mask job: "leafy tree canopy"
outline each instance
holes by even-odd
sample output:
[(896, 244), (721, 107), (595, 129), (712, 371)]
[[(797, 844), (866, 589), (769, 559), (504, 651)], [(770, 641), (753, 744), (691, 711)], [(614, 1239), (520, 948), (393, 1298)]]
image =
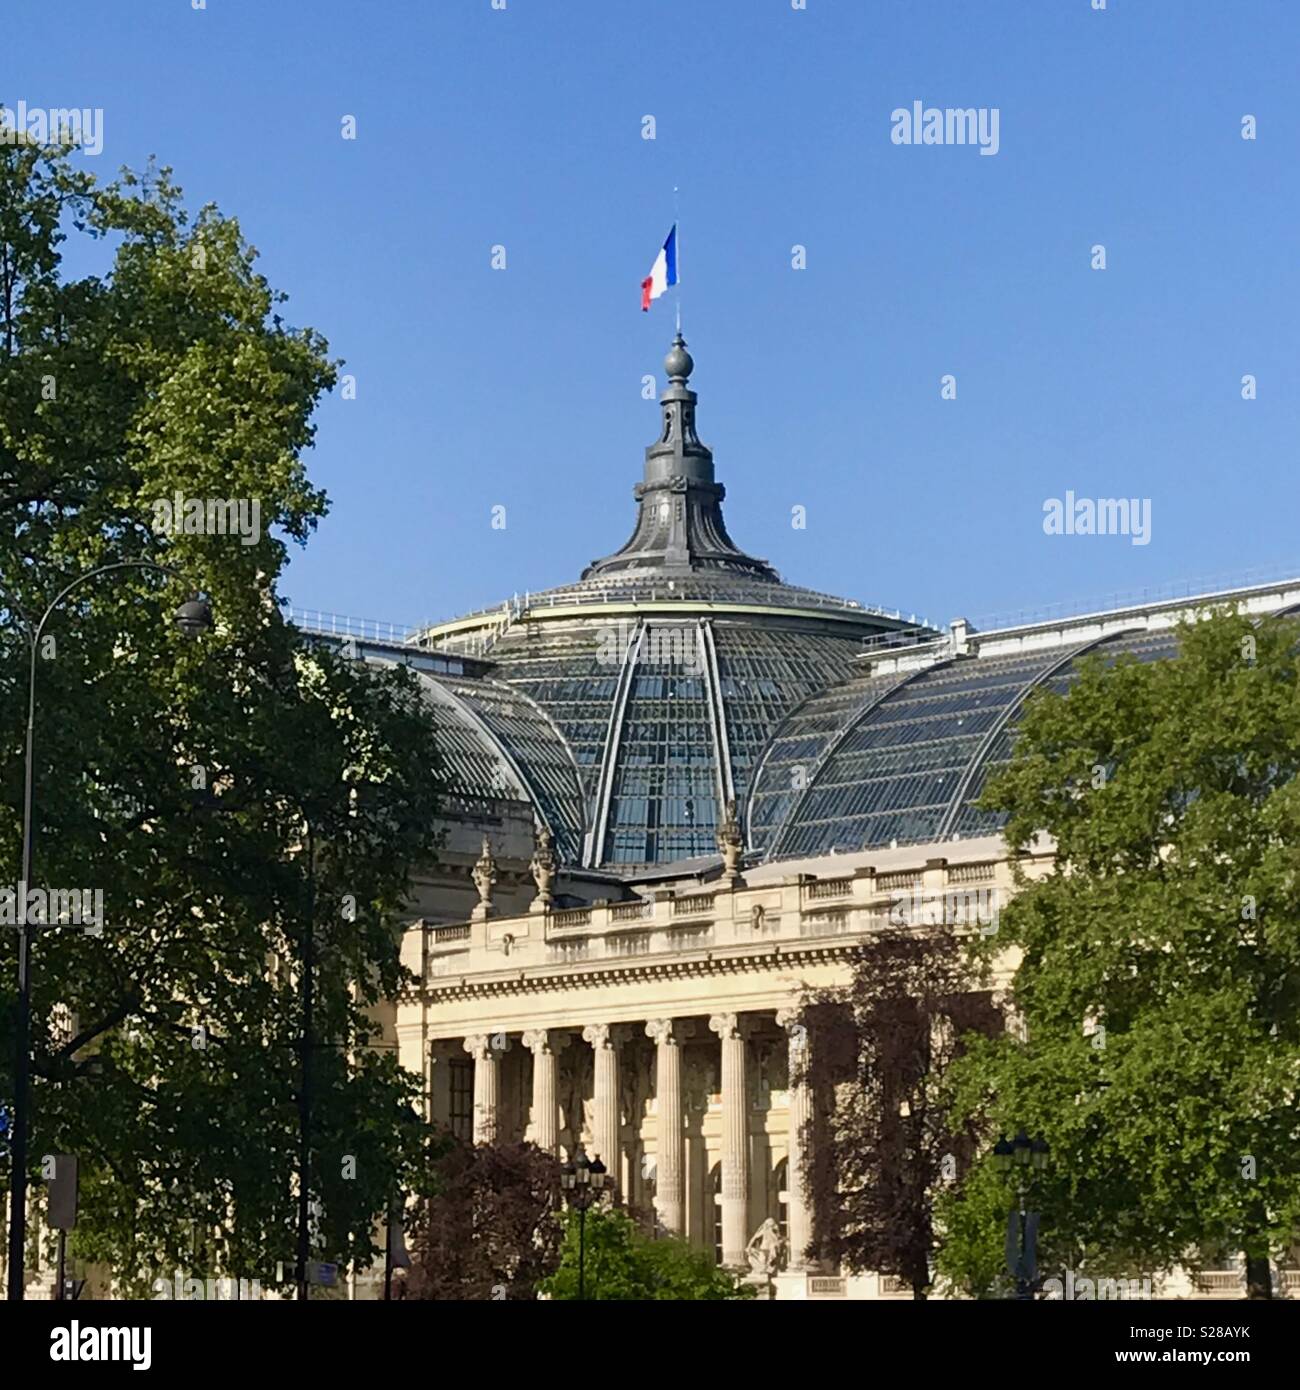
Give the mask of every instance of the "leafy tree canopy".
[[(985, 805), (1006, 810), (1008, 842), (1023, 850), (1041, 833), (1056, 844), (1057, 866), (1047, 877), (1027, 882), (1002, 915), (993, 950), (1019, 953), (1013, 1000), (1023, 1022), (1015, 1034), (977, 1046), (957, 1067), (957, 1119), (1010, 1134), (1022, 1126), (1050, 1142), (1051, 1160), (1032, 1197), (1042, 1212), (1043, 1266), (1110, 1275), (1154, 1273), (1223, 1247), (1247, 1255), (1253, 1291), (1266, 1291), (1264, 1259), (1291, 1249), (1300, 1217), (1300, 782), (1300, 688), (1296, 622), (1220, 612), (1183, 626), (1176, 660), (1087, 660), (1069, 694), (1038, 693), (1025, 709), (1013, 760), (985, 794)], [(945, 1205), (947, 1270), (971, 1286), (983, 1285), (1004, 1235), (988, 1172)]]
[(921, 929), (891, 928), (873, 935), (855, 954), (851, 984), (810, 1001), (803, 1014), (809, 1045), (804, 1054), (807, 1078), (820, 1107), (805, 1143), (805, 1173), (815, 1212), (813, 1254), (854, 1273), (877, 1272), (904, 1278), (918, 1299), (929, 1292), (935, 1243), (934, 1200), (942, 1185), (957, 1180), (969, 1164), (976, 1137), (969, 1121), (954, 1126), (944, 1092), (949, 1070), (964, 1050), (967, 1031), (999, 1032), (1001, 1020), (985, 994), (974, 992), (963, 943), (952, 927), (939, 924)]
[(562, 1230), (557, 1217), (560, 1200), (560, 1166), (556, 1158), (531, 1144), (479, 1145), (444, 1136), (429, 1186), (433, 1195), (419, 1207), (410, 1225), (412, 1267), (407, 1282), (407, 1299), (519, 1301), (534, 1300), (539, 1283), (558, 1268)]
[[(75, 1253), (106, 1263), (125, 1287), (142, 1291), (175, 1268), (272, 1280), (277, 1259), (292, 1259), (298, 1086), (299, 960), (312, 911), (318, 963), (313, 1195), (321, 1201), (318, 1255), (342, 1261), (371, 1255), (373, 1220), (410, 1176), (421, 1139), (404, 1120), (412, 1088), (391, 1052), (374, 1049), (373, 1006), (400, 986), (392, 929), (412, 866), (430, 853), (439, 753), (410, 672), (367, 670), (305, 640), (283, 621), (277, 587), (291, 543), (304, 543), (328, 506), (305, 472), (314, 408), (336, 375), (319, 334), (287, 326), (237, 222), (210, 206), (191, 216), (167, 170), (154, 167), (100, 186), (57, 153), (21, 143), (0, 147), (0, 884), (18, 881), (29, 632), (64, 585), (102, 564), (145, 559), (179, 569), (183, 581), (133, 567), (90, 580), (51, 619), (37, 654), (35, 885), (103, 891), (103, 935), (65, 928), (41, 931), (34, 942), (32, 1173), (47, 1152), (78, 1153), (84, 1179)], [(158, 504), (181, 498), (243, 502), (260, 523), (250, 535), (169, 529)], [(0, 1098), (12, 1093), (15, 932), (0, 927)], [(192, 589), (211, 595), (216, 629), (187, 644), (169, 618)]]
[[(587, 1212), (585, 1226), (585, 1297), (597, 1301), (627, 1301), (732, 1300), (753, 1297), (753, 1287), (739, 1282), (733, 1274), (717, 1266), (706, 1252), (695, 1249), (685, 1240), (670, 1236), (653, 1238), (645, 1233), (624, 1209), (598, 1205)], [(570, 1210), (564, 1213), (564, 1235), (559, 1268), (541, 1284), (541, 1290), (555, 1300), (577, 1300), (579, 1295), (579, 1263), (580, 1213)]]

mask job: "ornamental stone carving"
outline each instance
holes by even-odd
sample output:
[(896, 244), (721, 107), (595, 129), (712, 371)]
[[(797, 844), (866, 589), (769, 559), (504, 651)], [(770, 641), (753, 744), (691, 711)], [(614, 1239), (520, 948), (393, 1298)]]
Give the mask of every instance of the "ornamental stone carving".
[(742, 1036), (742, 1024), (736, 1012), (728, 1012), (712, 1015), (709, 1020), (709, 1029), (721, 1038), (738, 1038)]
[(724, 817), (717, 830), (716, 843), (724, 862), (724, 879), (733, 884), (739, 880), (739, 871), (744, 848), (742, 832), (736, 810), (736, 802), (734, 798), (728, 800)]
[(535, 851), (531, 861), (530, 868), (537, 887), (537, 893), (529, 909), (533, 912), (545, 912), (554, 902), (552, 889), (557, 870), (557, 859), (554, 851), (552, 834), (546, 824), (541, 824), (537, 830)]
[(745, 1253), (752, 1275), (765, 1282), (770, 1279), (785, 1266), (786, 1244), (775, 1221), (769, 1217), (762, 1224), (748, 1242)]
[(567, 1032), (540, 1029), (523, 1031), (521, 1040), (524, 1047), (534, 1053), (552, 1053), (557, 1054), (569, 1046), (570, 1036)]
[(492, 912), (492, 890), (497, 881), (496, 863), (492, 853), (489, 838), (485, 835), (482, 839), (481, 854), (472, 871), (472, 877), (477, 889), (480, 901), (473, 911), (472, 916), (473, 920), (485, 920)]

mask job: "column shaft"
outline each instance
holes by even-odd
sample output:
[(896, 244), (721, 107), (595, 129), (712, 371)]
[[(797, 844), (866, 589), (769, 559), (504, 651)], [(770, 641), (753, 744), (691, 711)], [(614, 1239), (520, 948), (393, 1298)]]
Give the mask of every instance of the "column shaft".
[[(464, 1042), (465, 1049), (474, 1059), (474, 1097), (473, 1140), (475, 1144), (496, 1142), (499, 1122), (499, 1058), (508, 1046), (508, 1040), (498, 1035), (479, 1034), (467, 1037)], [(501, 1042), (502, 1046), (493, 1046), (494, 1042)]]
[(609, 1171), (609, 1181), (616, 1186), (621, 1186), (621, 1128), (618, 1057), (619, 1030), (611, 1025), (601, 1024), (584, 1027), (583, 1038), (594, 1048), (594, 1112), (592, 1142), (592, 1155), (599, 1158)]
[(787, 1182), (787, 1213), (788, 1267), (794, 1271), (811, 1267), (806, 1252), (812, 1237), (811, 1210), (804, 1171), (806, 1154), (806, 1130), (812, 1119), (812, 1093), (805, 1074), (807, 1067), (807, 1030), (799, 1021), (797, 1010), (783, 1010), (777, 1014), (777, 1022), (787, 1029), (789, 1078), (788, 1091)]
[(532, 1115), (532, 1142), (546, 1152), (557, 1155), (559, 1143), (558, 1082), (557, 1076), (558, 1066), (557, 1049), (548, 1030), (535, 1030), (523, 1033), (523, 1044), (533, 1052)]
[(670, 1019), (647, 1022), (646, 1033), (657, 1043), (656, 1066), (656, 1099), (657, 1121), (656, 1157), (656, 1208), (660, 1222), (668, 1232), (678, 1235), (685, 1234), (684, 1179), (685, 1153), (685, 1131), (682, 1099), (681, 1042), (685, 1032), (683, 1025)]
[(747, 1265), (749, 1177), (749, 1126), (746, 1066), (746, 1045), (742, 1022), (734, 1012), (710, 1018), (710, 1028), (720, 1036), (723, 1115), (721, 1168), (722, 1194), (723, 1263), (728, 1267), (743, 1268)]

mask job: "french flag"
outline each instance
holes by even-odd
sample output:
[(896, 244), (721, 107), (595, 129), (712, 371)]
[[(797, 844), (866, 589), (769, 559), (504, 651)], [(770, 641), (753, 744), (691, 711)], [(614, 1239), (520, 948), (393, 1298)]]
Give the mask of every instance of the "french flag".
[(677, 228), (675, 222), (654, 262), (649, 276), (641, 282), (641, 307), (643, 311), (648, 311), (652, 302), (665, 293), (668, 288), (678, 283), (677, 266)]

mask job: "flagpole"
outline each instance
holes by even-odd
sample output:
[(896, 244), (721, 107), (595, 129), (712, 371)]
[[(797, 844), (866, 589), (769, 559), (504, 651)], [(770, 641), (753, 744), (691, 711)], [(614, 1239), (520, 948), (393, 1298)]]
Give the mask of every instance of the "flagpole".
[(680, 255), (681, 245), (679, 198), (678, 185), (674, 185), (674, 216), (677, 279), (676, 290), (676, 331), (679, 337), (681, 333), (681, 259)]

